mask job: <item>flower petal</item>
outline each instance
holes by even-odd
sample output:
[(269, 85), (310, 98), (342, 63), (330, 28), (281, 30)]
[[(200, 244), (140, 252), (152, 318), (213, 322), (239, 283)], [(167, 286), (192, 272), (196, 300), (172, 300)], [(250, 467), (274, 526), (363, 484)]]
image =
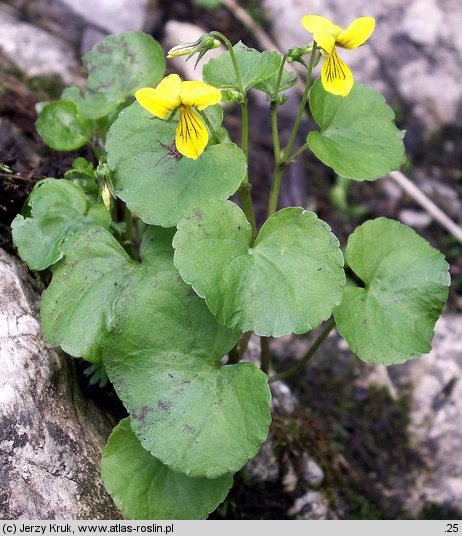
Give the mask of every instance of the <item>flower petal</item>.
[(180, 107), (180, 117), (176, 132), (176, 149), (182, 154), (187, 157), (195, 160), (202, 154), (208, 142), (208, 132), (203, 122), (193, 111), (189, 106)]
[(182, 83), (180, 77), (176, 74), (165, 77), (156, 88), (141, 88), (135, 92), (135, 97), (139, 104), (154, 115), (162, 119), (166, 118), (170, 112), (174, 111), (180, 105), (180, 91)]
[(336, 43), (343, 48), (351, 49), (359, 47), (367, 41), (372, 34), (375, 28), (375, 19), (369, 16), (367, 17), (361, 17), (354, 20), (346, 29), (339, 33), (336, 39)]
[(203, 110), (208, 106), (216, 104), (221, 100), (222, 96), (221, 92), (218, 89), (203, 82), (195, 81), (187, 81), (182, 83), (181, 92), (181, 102), (186, 106), (194, 107), (199, 110)]
[(319, 45), (323, 49), (329, 54), (334, 49), (336, 36), (343, 31), (341, 27), (335, 25), (328, 19), (324, 17), (315, 15), (305, 15), (302, 20), (302, 24), (306, 30), (312, 33), (314, 39)]
[(334, 48), (331, 54), (326, 56), (322, 67), (321, 76), (324, 89), (329, 92), (341, 96), (347, 96), (353, 87), (354, 79), (351, 71), (347, 65), (341, 60)]

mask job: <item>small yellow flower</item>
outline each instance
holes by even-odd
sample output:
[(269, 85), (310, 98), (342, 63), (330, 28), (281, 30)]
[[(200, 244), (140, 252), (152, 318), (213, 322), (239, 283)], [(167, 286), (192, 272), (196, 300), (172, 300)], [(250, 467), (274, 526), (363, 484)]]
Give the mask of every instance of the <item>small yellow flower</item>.
[(321, 16), (311, 15), (307, 15), (302, 18), (302, 23), (306, 30), (312, 33), (314, 39), (321, 48), (325, 58), (322, 68), (321, 75), (323, 86), (325, 90), (336, 95), (344, 96), (348, 95), (352, 88), (354, 83), (354, 79), (351, 71), (345, 63), (341, 60), (336, 51), (335, 45), (348, 49), (353, 49), (358, 47), (365, 43), (372, 34), (375, 27), (375, 21), (373, 17), (361, 17), (356, 19), (345, 29), (332, 23), (329, 19)]
[(208, 142), (208, 132), (202, 120), (194, 109), (201, 111), (207, 107), (218, 103), (222, 97), (221, 92), (216, 88), (199, 81), (182, 81), (178, 75), (172, 74), (163, 79), (156, 88), (143, 88), (136, 91), (135, 97), (141, 106), (160, 119), (166, 119), (170, 113), (179, 109), (179, 120), (176, 132), (176, 147), (179, 153), (187, 157), (195, 160), (202, 154)]

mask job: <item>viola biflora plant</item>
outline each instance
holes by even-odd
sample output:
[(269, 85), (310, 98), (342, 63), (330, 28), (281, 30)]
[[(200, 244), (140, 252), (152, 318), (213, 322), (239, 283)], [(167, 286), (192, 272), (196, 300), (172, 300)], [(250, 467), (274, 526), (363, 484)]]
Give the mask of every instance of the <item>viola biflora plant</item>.
[[(41, 318), (44, 337), (70, 355), (90, 361), (93, 382), (109, 378), (130, 415), (114, 429), (102, 456), (102, 476), (107, 490), (128, 519), (204, 519), (226, 498), (236, 472), (258, 453), (271, 425), (269, 383), (290, 376), (306, 364), (334, 326), (362, 361), (393, 365), (429, 352), (434, 326), (448, 296), (448, 266), (442, 254), (406, 226), (386, 217), (364, 222), (350, 237), (344, 253), (329, 226), (314, 214), (299, 207), (277, 208), (284, 170), (303, 153), (310, 152), (340, 176), (359, 181), (374, 180), (400, 167), (404, 160), (403, 133), (394, 125), (394, 113), (377, 91), (354, 81), (352, 73), (338, 55), (338, 49), (353, 49), (367, 42), (375, 27), (372, 17), (358, 18), (345, 30), (320, 16), (307, 15), (302, 22), (314, 40), (284, 54), (251, 49), (240, 43), (233, 45), (220, 32), (210, 32), (195, 43), (173, 48), (168, 56), (201, 56), (222, 42), (227, 50), (203, 66), (203, 82), (181, 80), (175, 73), (165, 77), (164, 53), (153, 38), (137, 31), (107, 37), (83, 58), (89, 76), (85, 88), (66, 88), (60, 100), (40, 105), (36, 130), (53, 149), (67, 152), (88, 144), (94, 152), (93, 162), (78, 157), (63, 178), (40, 181), (12, 225), (15, 245), (32, 270), (51, 268), (54, 278), (42, 297)], [(271, 115), (275, 166), (266, 222), (257, 230), (253, 208), (248, 163), (248, 91), (266, 92)], [(296, 367), (270, 375), (270, 337), (308, 333), (321, 326), (320, 333), (309, 351)], [(306, 85), (287, 145), (281, 146), (278, 130), (278, 110), (297, 79), (287, 67), (294, 60), (306, 68)], [(231, 141), (222, 124), (225, 101), (237, 102), (243, 111), (240, 147)], [(261, 336), (261, 367), (241, 360), (251, 333)], [(304, 112), (310, 113), (317, 125), (299, 148), (295, 144)], [(312, 71), (322, 61), (321, 77), (312, 84)], [(235, 193), (241, 205), (228, 199)]]

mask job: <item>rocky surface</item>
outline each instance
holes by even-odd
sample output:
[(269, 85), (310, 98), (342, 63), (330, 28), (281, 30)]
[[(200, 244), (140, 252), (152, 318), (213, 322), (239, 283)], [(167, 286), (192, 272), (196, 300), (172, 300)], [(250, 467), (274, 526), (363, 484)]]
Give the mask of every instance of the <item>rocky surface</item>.
[(100, 478), (99, 466), (102, 449), (113, 425), (110, 419), (82, 396), (72, 361), (57, 350), (51, 349), (41, 338), (37, 308), (38, 296), (24, 268), (19, 262), (0, 250), (0, 512), (0, 519), (118, 519), (120, 514), (105, 491)]
[(355, 17), (370, 15), (376, 18), (377, 26), (374, 34), (366, 46), (353, 51), (340, 51), (341, 55), (352, 69), (357, 81), (370, 83), (378, 90), (384, 92), (394, 105), (410, 106), (414, 118), (427, 134), (446, 124), (462, 124), (462, 87), (459, 81), (462, 68), (462, 41), (460, 31), (462, 23), (462, 9), (459, 0), (414, 0), (407, 2), (392, 0), (371, 3), (366, 0), (353, 0), (346, 2), (339, 0), (313, 0), (308, 4), (303, 0), (290, 0), (283, 2), (276, 0), (262, 0), (272, 26), (272, 34), (283, 49), (302, 44), (310, 40), (312, 36), (301, 26), (302, 15), (315, 14), (326, 16), (345, 28)]
[(443, 317), (438, 322), (434, 339), (432, 352), (416, 361), (412, 361), (400, 367), (393, 367), (390, 371), (391, 378), (398, 387), (412, 386), (412, 399), (409, 429), (412, 447), (419, 453), (425, 465), (425, 469), (415, 474), (415, 486), (411, 487), (407, 503), (408, 510), (415, 515), (427, 504), (434, 504), (460, 511), (462, 503), (462, 457), (458, 455), (462, 444), (462, 315), (452, 315)]

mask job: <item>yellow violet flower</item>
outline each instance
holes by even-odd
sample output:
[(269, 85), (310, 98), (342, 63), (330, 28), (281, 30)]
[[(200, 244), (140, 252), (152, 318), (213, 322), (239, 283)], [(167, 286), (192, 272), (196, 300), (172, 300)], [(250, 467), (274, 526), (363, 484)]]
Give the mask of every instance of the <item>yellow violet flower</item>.
[(315, 40), (321, 48), (325, 58), (322, 68), (321, 75), (323, 86), (325, 90), (336, 95), (343, 96), (348, 95), (352, 88), (354, 83), (353, 75), (350, 69), (339, 57), (336, 50), (336, 45), (346, 49), (353, 49), (358, 47), (365, 43), (372, 34), (375, 27), (375, 21), (373, 17), (361, 17), (356, 19), (345, 29), (332, 23), (329, 19), (321, 16), (311, 15), (307, 15), (302, 18), (302, 23), (305, 29), (312, 33)]
[(222, 97), (221, 92), (216, 88), (199, 81), (182, 81), (178, 75), (172, 74), (163, 79), (156, 88), (143, 88), (136, 91), (135, 97), (141, 106), (160, 119), (166, 119), (170, 113), (179, 109), (179, 120), (176, 132), (176, 147), (179, 153), (187, 157), (195, 160), (202, 154), (208, 142), (208, 132), (201, 118), (195, 113), (193, 109), (201, 111), (207, 107), (218, 103)]

